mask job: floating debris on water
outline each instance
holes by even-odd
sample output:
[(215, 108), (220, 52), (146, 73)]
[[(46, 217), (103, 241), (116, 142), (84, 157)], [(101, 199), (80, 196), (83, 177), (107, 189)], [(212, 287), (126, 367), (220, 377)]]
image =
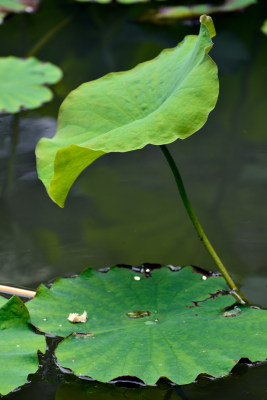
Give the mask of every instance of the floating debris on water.
[(85, 323), (87, 319), (87, 312), (85, 311), (84, 310), (83, 314), (79, 315), (78, 313), (70, 313), (67, 319), (71, 322), (74, 323)]
[(150, 316), (150, 311), (136, 310), (134, 310), (134, 311), (126, 313), (126, 316), (130, 318), (140, 318)]

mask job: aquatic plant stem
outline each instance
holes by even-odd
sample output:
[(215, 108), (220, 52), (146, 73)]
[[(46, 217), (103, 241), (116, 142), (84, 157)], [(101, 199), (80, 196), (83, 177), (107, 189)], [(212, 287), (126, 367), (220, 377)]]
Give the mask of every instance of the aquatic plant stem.
[[(173, 159), (169, 151), (165, 145), (159, 145), (170, 167), (177, 185), (178, 189), (184, 205), (192, 223), (195, 228), (200, 239), (201, 240), (225, 279), (228, 285), (234, 292), (238, 292), (239, 296), (241, 295), (238, 288), (230, 276), (228, 272), (214, 249), (207, 237), (194, 211), (187, 194), (180, 174), (178, 168)], [(243, 298), (243, 296), (240, 297)]]
[(27, 54), (27, 57), (30, 57), (35, 56), (35, 55), (49, 40), (53, 38), (53, 36), (65, 26), (72, 20), (72, 17), (68, 17), (66, 18), (54, 27), (48, 32), (31, 48)]

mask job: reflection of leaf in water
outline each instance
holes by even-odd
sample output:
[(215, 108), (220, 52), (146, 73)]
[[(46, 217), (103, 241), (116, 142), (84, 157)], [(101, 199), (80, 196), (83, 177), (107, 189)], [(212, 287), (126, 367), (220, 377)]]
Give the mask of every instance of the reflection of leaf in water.
[(257, 3), (257, 0), (225, 0), (225, 2), (220, 5), (215, 6), (208, 4), (203, 4), (191, 6), (179, 5), (181, 6), (173, 6), (161, 7), (147, 11), (140, 17), (140, 21), (144, 21), (148, 20), (155, 23), (160, 23), (167, 22), (173, 20), (191, 18), (198, 17), (203, 14), (211, 14), (227, 12), (233, 12), (247, 7), (253, 4)]
[[(254, 361), (265, 360), (267, 353), (267, 311), (239, 306), (240, 310), (235, 312), (235, 299), (225, 291), (227, 287), (223, 278), (216, 276), (205, 278), (190, 267), (183, 268), (178, 272), (173, 272), (164, 267), (152, 271), (151, 279), (125, 268), (113, 268), (105, 274), (88, 268), (79, 277), (57, 280), (50, 289), (40, 286), (34, 299), (27, 303), (34, 324), (43, 331), (62, 336), (68, 335), (72, 332), (93, 333), (86, 336), (73, 334), (64, 339), (58, 346), (56, 353), (58, 362), (64, 367), (71, 369), (77, 376), (89, 376), (99, 381), (106, 382), (121, 376), (135, 376), (150, 385), (156, 383), (160, 377), (166, 377), (177, 384), (186, 384), (194, 381), (199, 374), (204, 373), (218, 377), (227, 374), (242, 356)], [(87, 309), (88, 318), (85, 324), (71, 325), (66, 319), (66, 315), (70, 309)], [(136, 310), (145, 310), (146, 314), (139, 318), (130, 318), (126, 315)], [(231, 318), (223, 314), (226, 310), (235, 314)]]
[[(126, 383), (124, 387), (120, 387), (113, 384), (105, 384), (98, 382), (82, 381), (68, 384), (62, 383), (59, 387), (56, 393), (55, 400), (71, 400), (75, 399), (82, 400), (90, 400), (94, 399), (101, 400), (163, 400), (169, 399), (180, 400), (185, 399), (185, 397), (181, 397), (176, 393), (174, 397), (170, 397), (170, 395), (173, 391), (173, 387), (164, 382), (164, 385), (160, 385), (156, 387), (144, 386), (139, 387), (137, 383), (133, 385), (133, 380), (129, 377), (130, 385)], [(180, 392), (182, 392), (182, 389), (176, 387), (176, 392)]]
[(51, 229), (36, 229), (33, 233), (34, 238), (38, 247), (44, 254), (46, 260), (49, 264), (53, 264), (57, 263), (61, 256), (61, 252), (60, 241), (59, 237), (57, 233)]
[(14, 296), (0, 308), (0, 394), (4, 395), (21, 385), (25, 384), (28, 375), (35, 372), (38, 367), (38, 363), (37, 350), (45, 352), (45, 336), (37, 335), (34, 330), (29, 324), (29, 314), (26, 307), (20, 299)]
[[(199, 243), (198, 237), (194, 233), (186, 215), (180, 208), (176, 211), (177, 203), (176, 197), (169, 195), (168, 186), (169, 172), (166, 164), (161, 165), (157, 155), (158, 150), (150, 148), (138, 153), (122, 156), (122, 160), (116, 168), (116, 163), (112, 165), (112, 169), (107, 166), (95, 166), (80, 178), (76, 187), (89, 198), (92, 211), (90, 216), (84, 215), (82, 222), (83, 236), (85, 245), (89, 250), (89, 254), (95, 254), (94, 265), (109, 265), (126, 262), (135, 265), (141, 264), (146, 260), (153, 262), (168, 260), (169, 263), (175, 263), (178, 255), (181, 263), (186, 263), (188, 259), (193, 263), (201, 262), (205, 265), (206, 255)], [(148, 161), (147, 175), (144, 171), (145, 162), (140, 159), (144, 157)], [(162, 242), (162, 232), (166, 233)], [(154, 245), (160, 242), (160, 246)], [(99, 257), (101, 253), (101, 263)], [(182, 253), (179, 248), (183, 249)]]

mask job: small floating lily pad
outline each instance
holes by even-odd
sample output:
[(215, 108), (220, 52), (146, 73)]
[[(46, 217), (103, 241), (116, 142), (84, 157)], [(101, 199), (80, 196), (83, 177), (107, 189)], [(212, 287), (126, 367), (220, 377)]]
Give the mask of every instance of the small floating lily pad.
[(234, 12), (247, 7), (253, 4), (257, 3), (257, 0), (226, 0), (221, 4), (217, 5), (207, 4), (199, 4), (190, 6), (184, 5), (159, 7), (159, 8), (145, 12), (140, 18), (141, 21), (145, 21), (148, 20), (155, 23), (163, 23), (164, 21), (168, 21), (180, 19), (186, 19), (191, 18), (198, 17), (203, 14), (208, 14), (210, 15), (218, 13)]
[(35, 334), (34, 330), (29, 324), (29, 314), (25, 305), (20, 299), (14, 296), (0, 308), (0, 394), (5, 395), (11, 391), (25, 383), (29, 374), (36, 372), (38, 365), (38, 361), (37, 350), (45, 352), (45, 340), (44, 336)]
[(37, 8), (39, 3), (39, 0), (0, 0), (0, 24), (3, 20), (3, 19), (6, 15), (7, 14), (11, 12), (15, 13), (24, 12), (32, 12), (36, 11)]
[[(153, 271), (151, 279), (130, 270), (114, 268), (105, 274), (89, 269), (76, 278), (58, 279), (50, 289), (40, 286), (34, 299), (27, 303), (34, 323), (43, 331), (49, 332), (55, 335), (64, 336), (74, 332), (59, 344), (56, 354), (59, 363), (64, 367), (71, 369), (77, 376), (89, 376), (101, 382), (106, 382), (117, 377), (127, 375), (136, 376), (148, 384), (154, 384), (163, 375), (178, 384), (186, 384), (194, 381), (201, 372), (217, 377), (228, 374), (241, 357), (246, 357), (253, 361), (266, 359), (267, 353), (267, 311), (240, 306), (237, 312), (234, 298), (226, 292), (227, 288), (223, 278), (214, 276), (204, 279), (189, 266), (178, 272), (173, 272), (166, 268)], [(87, 310), (88, 317), (86, 323), (73, 325), (66, 320), (70, 312), (81, 312)], [(230, 310), (234, 310), (229, 318)]]
[(49, 84), (53, 84), (57, 82), (62, 78), (62, 72), (58, 67), (50, 63), (44, 63), (33, 57), (26, 59), (22, 59), (12, 56), (0, 58), (0, 90), (1, 94), (0, 101), (0, 112), (16, 113), (22, 109), (33, 109), (38, 107), (43, 103), (51, 100), (53, 96), (51, 90), (44, 85)]

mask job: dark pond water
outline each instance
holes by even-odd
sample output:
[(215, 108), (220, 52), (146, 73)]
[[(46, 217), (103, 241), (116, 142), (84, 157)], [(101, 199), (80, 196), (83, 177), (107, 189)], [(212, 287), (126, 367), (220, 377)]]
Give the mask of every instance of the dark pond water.
[[(141, 6), (101, 6), (63, 1), (45, 0), (36, 14), (12, 16), (0, 28), (0, 56), (26, 56), (32, 47), (45, 35), (64, 20), (66, 24), (36, 54), (40, 59), (53, 62), (61, 67), (64, 73), (64, 79), (54, 87), (54, 100), (41, 108), (20, 114), (17, 144), (13, 124), (13, 117), (0, 116), (0, 216), (0, 283), (35, 289), (40, 282), (50, 282), (59, 277), (78, 273), (86, 267), (98, 268), (118, 264), (140, 265), (145, 262), (179, 265), (196, 265), (211, 270), (215, 268), (212, 261), (200, 243), (186, 215), (167, 165), (159, 149), (152, 146), (127, 154), (111, 154), (101, 158), (82, 174), (72, 188), (63, 210), (57, 207), (48, 197), (36, 174), (34, 148), (41, 136), (53, 136), (56, 130), (56, 120), (59, 106), (66, 95), (81, 83), (97, 78), (108, 72), (128, 69), (143, 61), (153, 58), (164, 48), (173, 46), (186, 35), (199, 32), (196, 23), (159, 26), (134, 22), (134, 17)], [(260, 31), (264, 16), (264, 0), (242, 12), (214, 17), (217, 34), (211, 55), (219, 66), (220, 94), (218, 103), (202, 130), (185, 141), (178, 141), (169, 147), (180, 168), (189, 194), (201, 221), (218, 252), (247, 297), (254, 303), (267, 308), (267, 206), (267, 178), (266, 91), (267, 39)], [(124, 387), (79, 380), (56, 369), (48, 358), (37, 375), (33, 376), (30, 383), (18, 391), (9, 395), (7, 399), (144, 399), (267, 399), (267, 364), (252, 366), (245, 364), (237, 365), (231, 376), (217, 380), (201, 376), (196, 383), (183, 387), (171, 386), (162, 380), (157, 387)]]

